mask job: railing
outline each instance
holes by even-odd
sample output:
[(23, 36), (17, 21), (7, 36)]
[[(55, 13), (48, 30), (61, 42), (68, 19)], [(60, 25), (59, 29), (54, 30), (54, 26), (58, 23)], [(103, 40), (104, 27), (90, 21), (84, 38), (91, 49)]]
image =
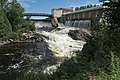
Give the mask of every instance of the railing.
[(52, 15), (51, 14), (41, 13), (26, 13), (23, 15), (28, 16), (43, 16), (52, 17)]

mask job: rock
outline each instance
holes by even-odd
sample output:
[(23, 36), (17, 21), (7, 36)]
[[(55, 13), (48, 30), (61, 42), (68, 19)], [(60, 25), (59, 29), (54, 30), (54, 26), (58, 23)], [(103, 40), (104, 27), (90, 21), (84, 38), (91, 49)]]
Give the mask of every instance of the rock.
[(18, 39), (9, 39), (5, 41), (0, 41), (0, 46), (2, 46), (13, 43), (24, 43), (24, 42), (28, 43), (35, 42), (39, 42), (45, 40), (42, 38), (43, 37), (39, 35), (34, 32), (30, 31), (29, 33), (23, 33), (22, 36), (24, 36)]
[(3, 45), (7, 44), (6, 43), (6, 41), (2, 41)]
[(8, 40), (7, 40), (5, 44), (10, 44), (12, 42)]
[(43, 41), (43, 39), (41, 38), (37, 38), (36, 41), (37, 42)]
[(21, 34), (24, 36), (28, 34), (26, 33)]
[(13, 39), (9, 39), (10, 42), (14, 42), (14, 40)]
[(35, 39), (37, 38), (33, 35), (31, 35), (30, 34), (29, 39)]
[(91, 35), (82, 30), (70, 30), (68, 34), (68, 35), (74, 39), (75, 40), (80, 40), (85, 41), (89, 40), (90, 36)]
[(3, 46), (4, 45), (1, 41), (0, 44), (0, 46)]

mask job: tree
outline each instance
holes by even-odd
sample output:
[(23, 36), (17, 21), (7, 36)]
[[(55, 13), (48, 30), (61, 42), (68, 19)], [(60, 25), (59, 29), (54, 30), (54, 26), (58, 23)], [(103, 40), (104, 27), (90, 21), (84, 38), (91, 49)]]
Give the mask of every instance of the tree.
[(9, 22), (8, 17), (7, 19), (4, 9), (5, 11), (5, 8), (7, 0), (0, 0), (0, 38), (4, 38), (2, 37), (9, 35), (7, 34), (12, 32), (12, 27), (10, 23)]
[(0, 10), (2, 10), (5, 6), (5, 5), (8, 0), (0, 0)]
[(15, 31), (19, 28), (21, 28), (24, 23), (24, 10), (21, 6), (16, 0), (11, 0), (13, 1), (9, 2), (7, 7), (5, 8), (7, 9), (6, 12), (8, 19), (9, 20), (11, 25), (12, 25), (12, 30)]
[[(96, 7), (97, 5), (92, 5), (92, 4), (90, 4), (85, 6), (76, 7), (75, 10), (77, 11), (77, 10), (82, 10), (82, 9), (91, 8), (91, 7)], [(98, 5), (98, 6), (100, 6)]]
[(8, 19), (3, 11), (1, 9), (0, 14), (0, 38), (4, 38), (2, 37), (7, 36), (7, 34), (12, 32), (12, 28), (11, 24), (10, 24)]
[(76, 6), (75, 11), (78, 11), (80, 9), (77, 7)]
[(104, 6), (106, 6), (106, 10), (104, 11), (105, 15), (104, 14), (105, 18), (103, 19), (105, 19), (107, 24), (108, 24), (108, 28), (110, 28), (110, 30), (116, 30), (114, 29), (120, 30), (120, 0), (101, 0), (99, 1), (104, 2)]
[(0, 37), (5, 38), (3, 39), (8, 39), (12, 37), (13, 39), (13, 37), (15, 38), (17, 38), (13, 36), (15, 36), (19, 37), (23, 32), (27, 32), (31, 30), (34, 30), (34, 23), (33, 23), (29, 21), (31, 20), (27, 19), (28, 20), (24, 19), (24, 10), (21, 6), (17, 1), (18, 0), (10, 0), (12, 1), (4, 0), (0, 0)]

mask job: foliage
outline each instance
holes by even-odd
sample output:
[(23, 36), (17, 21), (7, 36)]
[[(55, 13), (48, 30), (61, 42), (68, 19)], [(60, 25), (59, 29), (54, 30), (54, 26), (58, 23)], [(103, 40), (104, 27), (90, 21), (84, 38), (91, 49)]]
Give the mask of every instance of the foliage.
[(86, 59), (85, 58), (81, 53), (77, 52), (79, 54), (76, 56), (80, 56), (78, 57), (70, 58), (72, 59), (68, 60), (64, 61), (54, 74), (51, 76), (51, 80), (86, 80), (89, 78), (86, 76), (90, 74), (88, 73), (87, 72), (88, 69), (89, 71), (88, 67), (89, 69), (88, 65), (84, 65), (86, 64)]
[(6, 6), (6, 11), (7, 17), (10, 22), (10, 23), (12, 26), (12, 31), (16, 31), (20, 28), (25, 24), (24, 21), (25, 21), (24, 18), (24, 10), (21, 6), (16, 0), (11, 0), (13, 1), (9, 2), (7, 8)]
[(21, 6), (17, 1), (18, 0), (10, 0), (12, 1), (4, 0), (0, 0), (0, 21), (1, 19), (0, 24), (0, 38), (4, 39), (5, 40), (11, 38), (17, 38), (21, 37), (21, 34), (25, 32), (32, 31), (35, 29), (34, 23), (29, 20), (30, 19), (25, 19), (24, 16), (24, 10)]
[[(21, 6), (16, 0), (12, 0), (12, 2), (9, 2), (7, 8), (6, 6), (6, 11), (5, 11), (9, 21), (10, 21), (10, 23), (12, 26), (12, 31), (16, 31), (20, 29), (21, 28), (28, 28), (28, 30), (31, 25), (31, 22), (29, 20), (25, 20), (24, 17), (24, 10)], [(34, 26), (33, 24), (32, 26)]]
[(5, 7), (5, 5), (8, 0), (0, 0), (0, 10), (4, 9)]
[(2, 40), (15, 39), (16, 39), (20, 36), (14, 32), (9, 32), (11, 33), (7, 33), (7, 35), (2, 38)]
[(4, 38), (2, 37), (9, 35), (7, 34), (12, 32), (12, 27), (7, 18), (3, 10), (0, 10), (0, 21), (1, 19), (0, 24), (0, 38)]
[(99, 0), (104, 2), (104, 6), (106, 6), (106, 10), (104, 11), (105, 15), (104, 14), (105, 18), (104, 16), (106, 22), (108, 26), (111, 30), (116, 30), (114, 29), (119, 30), (120, 30), (120, 15), (119, 17), (120, 13), (120, 0)]
[(102, 79), (107, 80), (119, 80), (120, 78), (120, 57), (113, 54), (116, 54), (112, 52), (111, 53), (112, 56), (111, 57), (112, 62), (111, 67), (112, 65), (112, 70), (111, 74), (108, 74), (101, 70), (100, 74), (97, 76), (97, 80), (104, 80)]
[(23, 76), (17, 78), (19, 79), (16, 80), (49, 80), (48, 77), (49, 79), (49, 75), (47, 74), (45, 74), (37, 69), (36, 71), (36, 69), (32, 69), (31, 71), (27, 73)]
[(90, 4), (85, 6), (76, 7), (75, 10), (76, 11), (89, 8), (98, 6), (100, 5), (94, 5)]

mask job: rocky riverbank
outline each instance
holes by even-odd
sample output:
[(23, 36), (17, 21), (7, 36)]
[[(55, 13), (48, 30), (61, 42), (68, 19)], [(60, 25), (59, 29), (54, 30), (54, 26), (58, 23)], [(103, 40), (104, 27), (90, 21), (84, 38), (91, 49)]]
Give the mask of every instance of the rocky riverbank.
[(68, 34), (69, 36), (75, 40), (81, 40), (87, 42), (85, 41), (89, 40), (90, 36), (91, 36), (89, 31), (86, 31), (82, 29), (78, 30), (70, 30)]
[(43, 39), (41, 35), (34, 32), (31, 32), (31, 31), (27, 33), (23, 33), (21, 38), (17, 39), (9, 39), (5, 41), (0, 40), (2, 41), (0, 41), (0, 46), (2, 46), (15, 43), (30, 43), (43, 41)]

